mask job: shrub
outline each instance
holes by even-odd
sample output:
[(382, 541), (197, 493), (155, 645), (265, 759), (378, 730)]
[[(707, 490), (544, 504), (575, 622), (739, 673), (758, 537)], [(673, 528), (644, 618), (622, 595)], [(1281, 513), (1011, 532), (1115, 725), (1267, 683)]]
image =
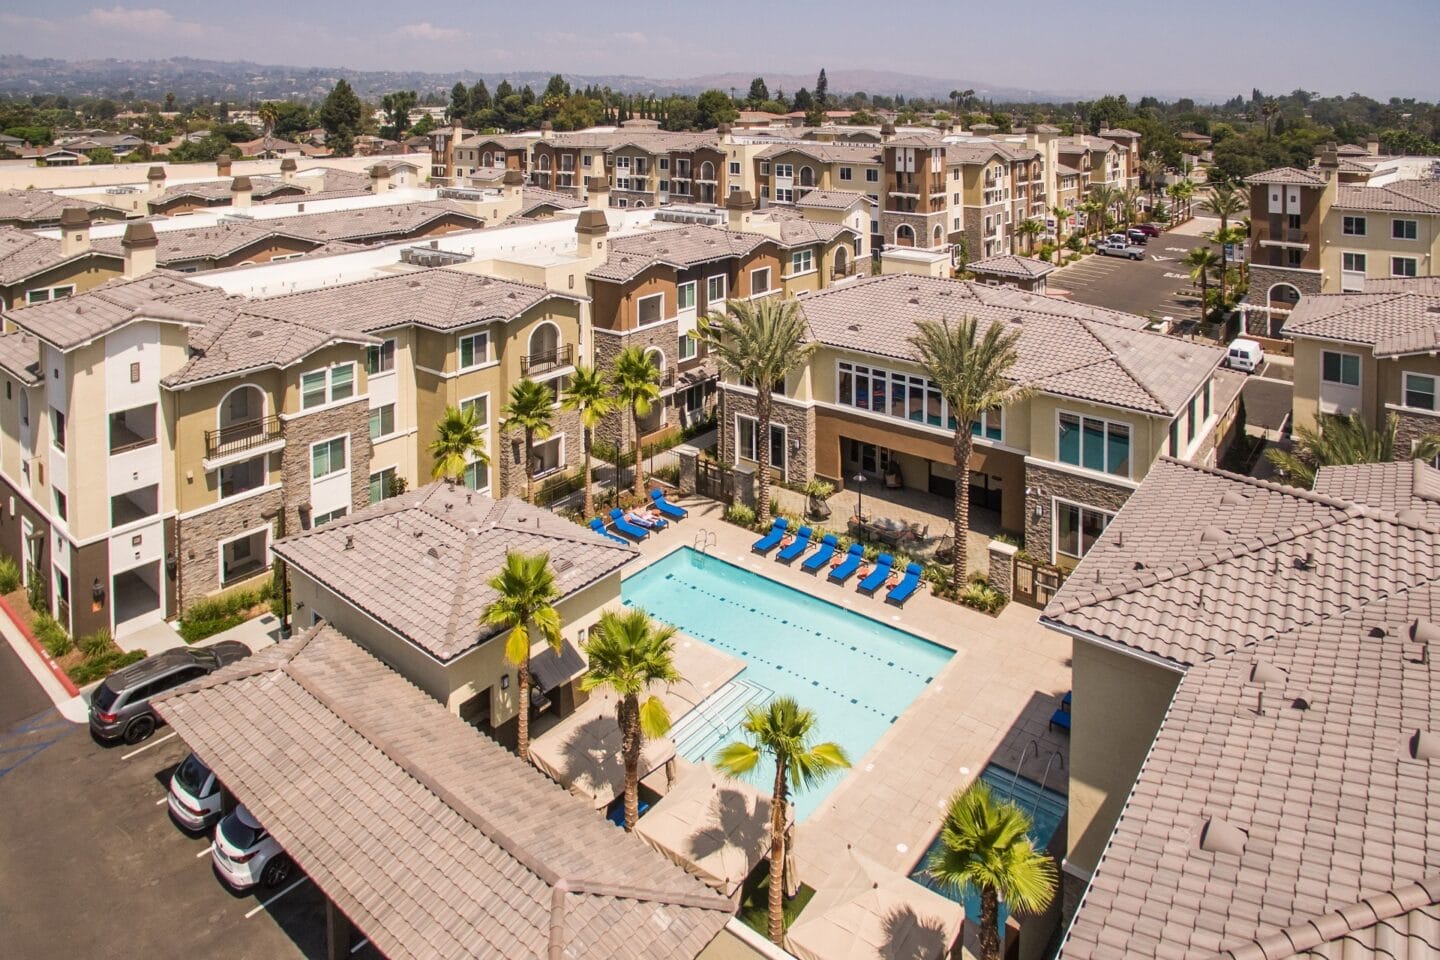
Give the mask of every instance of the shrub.
[(58, 622), (47, 612), (41, 610), (35, 614), (33, 625), (34, 633), (51, 657), (60, 657), (70, 652), (74, 645), (71, 637)]
[(1020, 542), (1015, 536), (1002, 532), (996, 534), (991, 538), (992, 542), (1016, 546), (1020, 546)]
[(973, 581), (965, 586), (960, 592), (958, 600), (961, 604), (989, 614), (996, 614), (1007, 604), (1007, 598), (984, 581)]
[(50, 611), (48, 592), (45, 588), (45, 583), (42, 577), (32, 575), (27, 588), (27, 601), (32, 610), (38, 614), (43, 612), (48, 615)]
[(113, 650), (98, 656), (87, 659), (67, 669), (67, 673), (73, 682), (82, 686), (104, 678), (120, 668), (144, 659), (146, 654), (142, 649), (127, 652)]
[(186, 643), (193, 643), (240, 624), (246, 619), (250, 610), (260, 602), (258, 592), (250, 590), (241, 590), (233, 593), (203, 599), (191, 605), (179, 621), (180, 634)]
[(673, 486), (678, 486), (679, 481), (680, 469), (679, 464), (669, 464), (658, 468), (650, 474), (651, 477), (664, 482)]
[(0, 556), (0, 594), (8, 594), (18, 589), (21, 583), (21, 574), (18, 566), (14, 560), (7, 556)]
[(113, 640), (109, 629), (104, 627), (78, 639), (77, 644), (87, 658), (93, 658), (103, 655), (112, 648)]
[(742, 503), (736, 502), (727, 507), (724, 513), (724, 519), (729, 522), (744, 527), (754, 527), (756, 516), (754, 510)]

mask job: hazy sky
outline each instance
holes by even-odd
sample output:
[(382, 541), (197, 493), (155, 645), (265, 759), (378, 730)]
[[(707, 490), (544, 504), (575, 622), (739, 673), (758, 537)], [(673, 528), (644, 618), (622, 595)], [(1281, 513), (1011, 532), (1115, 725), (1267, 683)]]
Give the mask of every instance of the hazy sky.
[(864, 0), (783, 3), (772, 0), (731, 0), (725, 4), (603, 3), (436, 0), (413, 4), (349, 0), (193, 0), (185, 3), (139, 0), (134, 6), (99, 5), (92, 0), (0, 0), (0, 52), (65, 58), (189, 56), (356, 69), (533, 70), (675, 78), (723, 72), (812, 74), (820, 67), (897, 71), (964, 83), (1061, 91), (1108, 89), (1199, 95), (1304, 88), (1328, 94), (1358, 91), (1377, 97), (1440, 95), (1434, 56), (1440, 0), (1310, 0), (1300, 4), (1275, 0), (1112, 0), (1108, 3), (922, 0), (893, 4)]

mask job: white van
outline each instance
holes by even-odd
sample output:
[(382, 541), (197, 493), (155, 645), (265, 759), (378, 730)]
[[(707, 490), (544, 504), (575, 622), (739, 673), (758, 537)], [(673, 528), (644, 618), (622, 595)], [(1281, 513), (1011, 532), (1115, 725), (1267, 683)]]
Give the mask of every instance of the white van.
[(1253, 372), (1261, 366), (1264, 360), (1264, 350), (1258, 342), (1244, 338), (1237, 338), (1229, 344), (1226, 362), (1230, 368), (1247, 373)]

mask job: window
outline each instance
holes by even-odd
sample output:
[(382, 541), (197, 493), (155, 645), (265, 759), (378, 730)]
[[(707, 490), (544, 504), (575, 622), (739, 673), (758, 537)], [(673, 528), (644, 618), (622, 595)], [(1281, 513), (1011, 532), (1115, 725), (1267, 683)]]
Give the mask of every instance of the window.
[[(754, 418), (736, 415), (737, 429), (738, 455), (741, 459), (758, 462), (758, 453), (755, 443), (757, 428), (757, 422)], [(783, 425), (772, 423), (770, 438), (770, 463), (773, 468), (783, 473), (785, 469), (785, 429)]]
[(1170, 422), (1169, 429), (1169, 434), (1168, 438), (1170, 455), (1174, 457), (1179, 457), (1181, 453), (1179, 420), (1178, 418)]
[(759, 161), (759, 174), (762, 176), (768, 176), (770, 172), (770, 166), (769, 161)]
[(1366, 254), (1362, 253), (1356, 253), (1346, 252), (1342, 254), (1342, 270), (1348, 272), (1355, 272), (1364, 273), (1366, 269)]
[(460, 369), (466, 369), (482, 365), (488, 361), (488, 331), (461, 337), (459, 341), (460, 363)]
[(615, 167), (618, 169), (622, 169), (629, 170), (631, 161), (629, 156), (619, 156), (615, 158)]
[(530, 461), (531, 474), (532, 478), (537, 478), (554, 472), (563, 468), (563, 434), (536, 444), (531, 452)]
[(637, 325), (645, 326), (659, 322), (664, 319), (663, 302), (665, 296), (661, 293), (640, 298), (637, 302)]
[(369, 475), (369, 503), (377, 503), (389, 497), (396, 477), (396, 469), (391, 466), (380, 471)]
[(1059, 418), (1058, 461), (1093, 471), (1128, 477), (1130, 473), (1130, 428), (1128, 424), (1068, 413), (1059, 413)]
[(752, 297), (770, 291), (770, 267), (764, 267), (762, 268), (753, 268), (750, 274), (750, 284)]
[(221, 467), (218, 471), (219, 497), (223, 500), (260, 488), (266, 484), (266, 457), (262, 455), (242, 462)]
[(1418, 260), (1413, 257), (1391, 257), (1391, 275), (1397, 277), (1417, 277)]
[(1099, 538), (1113, 518), (1113, 514), (1057, 500), (1055, 504), (1056, 531), (1055, 536), (1055, 550), (1057, 554), (1077, 559), (1083, 557)]
[(380, 345), (367, 347), (366, 360), (366, 370), (368, 375), (372, 375), (392, 371), (394, 367), (395, 339), (387, 339)]
[(813, 250), (806, 249), (792, 252), (791, 271), (792, 275), (811, 272), (814, 268), (813, 259)]
[(774, 169), (774, 174), (776, 178), (793, 178), (793, 165), (789, 164), (775, 164)]
[(793, 203), (794, 197), (794, 191), (790, 188), (783, 188), (777, 187), (775, 191), (775, 196), (774, 198), (777, 203)]
[(477, 426), (483, 429), (488, 428), (489, 423), (488, 410), (488, 393), (460, 401), (460, 408), (462, 412), (471, 409), (475, 410)]
[(1433, 376), (1406, 372), (1404, 376), (1402, 403), (1407, 407), (1432, 411), (1436, 409), (1435, 402), (1435, 377)]
[(330, 400), (334, 402), (350, 398), (355, 394), (355, 365), (351, 363), (332, 367), (330, 371)]
[(1366, 236), (1366, 218), (1359, 216), (1344, 216), (1342, 219), (1342, 234), (1348, 236)]
[(671, 190), (671, 180), (662, 179), (659, 183), (659, 191), (667, 193)]
[(388, 436), (395, 432), (395, 404), (391, 403), (370, 410), (369, 417), (369, 436), (373, 440)]
[(54, 490), (55, 514), (62, 521), (68, 521), (67, 513), (68, 503), (66, 495), (58, 490)]
[(32, 304), (43, 303), (65, 298), (74, 294), (75, 290), (74, 284), (50, 288), (27, 291), (26, 296), (26, 304)]
[(312, 471), (312, 479), (318, 479), (338, 473), (346, 468), (346, 457), (347, 437), (339, 437), (316, 443), (311, 446)]
[(677, 311), (686, 311), (696, 309), (696, 291), (697, 285), (696, 281), (690, 281), (677, 285)]
[(658, 169), (662, 171), (667, 171), (669, 168), (669, 158), (663, 156), (658, 159)]
[(314, 516), (312, 522), (312, 527), (318, 527), (334, 520), (342, 518), (347, 515), (348, 509), (342, 506), (332, 511)]
[(989, 410), (980, 419), (971, 423), (971, 432), (973, 436), (995, 441), (1001, 441), (1003, 437), (1003, 410)]
[(839, 167), (839, 179), (842, 181), (851, 181), (853, 178), (853, 169), (850, 167)]
[(327, 370), (312, 371), (301, 375), (301, 409), (309, 409), (330, 402), (334, 402), (352, 397), (355, 392), (355, 365), (351, 363), (333, 366)]
[(1392, 219), (1392, 239), (1415, 240), (1418, 236), (1418, 221), (1411, 219)]
[(707, 277), (707, 307), (718, 307), (727, 297), (727, 277), (722, 275)]
[(66, 417), (64, 413), (53, 408), (51, 410), (52, 444), (58, 451), (64, 452), (66, 447)]
[[(930, 426), (956, 428), (938, 388), (925, 377), (841, 361), (837, 363), (837, 396), (839, 404)], [(986, 429), (990, 439), (1000, 439), (1000, 435), (991, 435), (991, 430), (999, 430), (1001, 423), (998, 417), (992, 423), (987, 416)]]
[(466, 488), (472, 490), (483, 490), (488, 489), (488, 469), (486, 465), (479, 461), (467, 464), (463, 476), (463, 482)]
[(869, 183), (874, 183), (879, 181), (879, 170), (872, 168), (865, 171), (865, 180)]
[(1197, 397), (1192, 397), (1188, 403), (1187, 412), (1187, 430), (1189, 438), (1193, 441), (1197, 432)]
[(741, 173), (741, 164), (736, 161), (730, 161), (728, 167), (729, 175), (734, 176), (739, 176)]
[(301, 379), (302, 409), (307, 409), (325, 403), (327, 392), (327, 372), (322, 370), (304, 374)]
[(1322, 353), (1322, 381), (1353, 387), (1358, 387), (1360, 383), (1360, 359), (1359, 355), (1326, 351)]
[(694, 359), (697, 353), (697, 343), (695, 338), (688, 334), (682, 334), (678, 337), (677, 352), (677, 356), (680, 362)]

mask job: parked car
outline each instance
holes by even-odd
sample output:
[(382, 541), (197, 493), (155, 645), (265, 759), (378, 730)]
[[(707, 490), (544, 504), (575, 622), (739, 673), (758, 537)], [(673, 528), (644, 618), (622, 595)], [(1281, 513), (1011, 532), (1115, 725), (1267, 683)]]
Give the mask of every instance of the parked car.
[(1121, 241), (1107, 241), (1097, 246), (1097, 253), (1103, 256), (1116, 256), (1138, 261), (1144, 258), (1144, 249), (1140, 246)]
[(1233, 369), (1247, 373), (1255, 372), (1264, 362), (1264, 352), (1262, 346), (1256, 341), (1245, 338), (1238, 338), (1230, 342), (1227, 350), (1226, 365)]
[(189, 753), (181, 763), (172, 776), (169, 787), (168, 804), (171, 814), (182, 827), (196, 833), (205, 832), (221, 817), (224, 790), (215, 774), (193, 753)]
[(102, 741), (123, 740), (130, 745), (148, 739), (160, 722), (150, 704), (151, 698), (249, 655), (250, 649), (238, 641), (222, 641), (206, 647), (176, 648), (153, 655), (114, 672), (95, 689), (89, 708), (89, 725), (93, 734)]
[(1156, 224), (1147, 222), (1140, 224), (1133, 228), (1143, 233), (1148, 237), (1157, 237), (1161, 235), (1162, 231), (1160, 227)]
[(216, 872), (227, 885), (238, 891), (244, 891), (260, 885), (273, 888), (285, 882), (294, 871), (294, 865), (278, 844), (244, 805), (240, 805), (232, 813), (220, 820), (212, 848), (212, 858)]
[(1126, 233), (1126, 238), (1131, 242), (1142, 246), (1148, 243), (1149, 235), (1137, 228), (1130, 228)]

